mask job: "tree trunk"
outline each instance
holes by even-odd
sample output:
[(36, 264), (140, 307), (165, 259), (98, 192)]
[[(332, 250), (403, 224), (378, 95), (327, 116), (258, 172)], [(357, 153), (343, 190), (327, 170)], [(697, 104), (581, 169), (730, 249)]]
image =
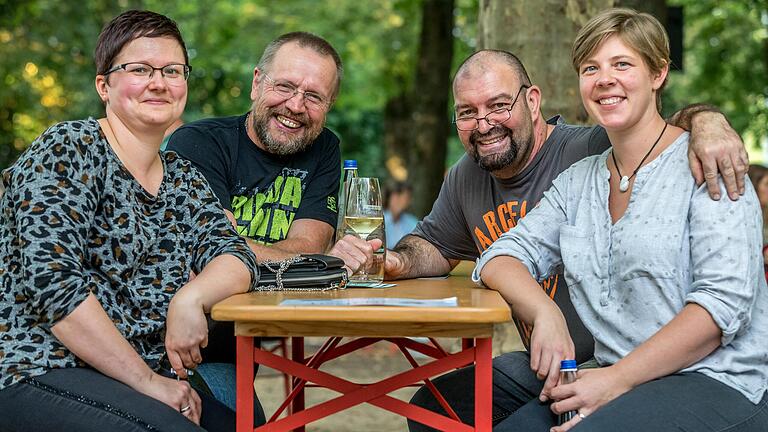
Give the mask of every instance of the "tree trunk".
[(428, 213), (437, 197), (443, 178), (450, 125), (447, 119), (451, 67), (453, 52), (453, 46), (454, 0), (424, 0), (422, 4), (422, 22), (417, 69), (411, 99), (412, 110), (410, 131), (414, 138), (414, 142), (409, 170), (410, 180), (413, 185), (413, 199), (412, 210), (418, 217)]
[[(3, 108), (0, 109), (0, 137), (14, 137), (15, 135), (13, 120), (16, 110), (12, 103), (5, 103)], [(20, 153), (18, 142), (11, 142), (12, 140), (11, 140), (0, 145), (0, 170), (10, 166), (17, 158)], [(2, 177), (0, 177), (0, 189), (4, 190), (2, 183)], [(20, 140), (22, 139), (17, 137), (16, 140)], [(2, 196), (1, 191), (0, 196)]]
[(384, 128), (385, 164), (390, 177), (397, 181), (405, 181), (408, 177), (408, 167), (410, 166), (412, 142), (413, 143), (411, 120), (411, 105), (408, 100), (408, 96), (405, 91), (389, 99), (385, 106), (383, 124)]
[(631, 8), (643, 12), (649, 13), (658, 19), (663, 25), (667, 26), (667, 7), (666, 0), (617, 0), (614, 2), (616, 7), (622, 7)]
[(509, 51), (518, 56), (525, 66), (533, 83), (542, 88), (543, 98), (542, 110), (546, 118), (555, 114), (562, 114), (569, 123), (586, 123), (588, 118), (581, 102), (578, 90), (578, 77), (571, 65), (571, 47), (578, 30), (590, 19), (600, 11), (615, 6), (630, 7), (650, 13), (666, 23), (666, 0), (481, 0), (479, 10), (478, 48), (501, 49)]

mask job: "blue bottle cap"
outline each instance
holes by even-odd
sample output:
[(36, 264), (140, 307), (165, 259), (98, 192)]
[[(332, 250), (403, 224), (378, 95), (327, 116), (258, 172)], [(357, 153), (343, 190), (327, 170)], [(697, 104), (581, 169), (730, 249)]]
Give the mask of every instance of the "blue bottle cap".
[(572, 360), (568, 359), (570, 360), (562, 360), (561, 362), (560, 369), (563, 370), (577, 370), (578, 366), (576, 360)]
[(357, 161), (355, 160), (344, 160), (343, 168), (346, 169), (353, 169), (351, 168), (357, 169)]

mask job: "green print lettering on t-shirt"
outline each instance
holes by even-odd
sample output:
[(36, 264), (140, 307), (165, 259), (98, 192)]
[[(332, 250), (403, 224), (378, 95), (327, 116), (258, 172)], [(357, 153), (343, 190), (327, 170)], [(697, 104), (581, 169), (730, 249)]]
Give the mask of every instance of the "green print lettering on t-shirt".
[(270, 244), (285, 239), (296, 212), (300, 204), (302, 196), (302, 189), (301, 178), (292, 176), (285, 176), (279, 175), (265, 193), (257, 192), (252, 195), (246, 195), (234, 196), (232, 200), (233, 215), (237, 221), (237, 232), (241, 235), (263, 244)]

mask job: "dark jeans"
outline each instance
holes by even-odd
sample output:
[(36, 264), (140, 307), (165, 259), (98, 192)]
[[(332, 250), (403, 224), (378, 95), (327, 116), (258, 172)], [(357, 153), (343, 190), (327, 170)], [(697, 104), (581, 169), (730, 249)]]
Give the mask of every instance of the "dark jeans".
[[(737, 391), (718, 381), (698, 373), (686, 373), (667, 376), (641, 385), (605, 405), (584, 419), (570, 431), (577, 432), (647, 432), (763, 432), (768, 431), (768, 394), (756, 406)], [(494, 432), (546, 431), (556, 424), (548, 405), (532, 401), (494, 427)]]
[[(493, 423), (497, 424), (533, 399), (537, 399), (543, 384), (530, 369), (530, 358), (526, 352), (513, 352), (504, 354), (493, 359), (493, 404), (492, 413)], [(474, 366), (469, 366), (441, 376), (432, 381), (464, 423), (474, 424)], [(436, 399), (426, 387), (421, 387), (410, 401), (417, 405), (442, 414), (447, 415)], [(411, 432), (434, 431), (434, 429), (408, 419), (408, 427)]]
[(0, 391), (0, 431), (7, 432), (37, 431), (124, 432), (170, 431), (177, 432), (193, 431), (230, 432), (235, 430), (235, 413), (208, 395), (199, 393), (202, 401), (201, 428), (190, 421), (175, 409), (157, 400), (138, 392), (127, 386), (92, 369), (80, 368), (53, 369), (43, 375), (17, 383)]
[[(643, 384), (602, 407), (570, 430), (574, 432), (648, 432), (768, 432), (768, 394), (756, 406), (737, 391), (718, 381), (697, 372), (669, 376)], [(547, 431), (556, 424), (557, 418), (550, 409), (549, 403), (540, 403), (537, 398), (543, 384), (531, 372), (527, 352), (514, 352), (501, 355), (493, 360), (493, 414), (494, 432), (536, 432)], [(436, 378), (433, 382), (462, 420), (466, 423), (474, 424), (474, 367), (467, 367)], [(429, 391), (423, 386), (414, 396), (410, 402), (442, 414), (446, 414)], [(410, 432), (435, 430), (409, 420)]]

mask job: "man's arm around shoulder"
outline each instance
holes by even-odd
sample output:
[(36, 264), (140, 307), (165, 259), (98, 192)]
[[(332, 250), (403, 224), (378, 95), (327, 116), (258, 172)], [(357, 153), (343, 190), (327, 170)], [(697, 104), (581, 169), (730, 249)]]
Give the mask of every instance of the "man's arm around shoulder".
[(730, 125), (726, 117), (715, 106), (704, 104), (693, 104), (680, 110), (668, 119), (669, 123), (691, 132), (688, 155), (692, 173), (698, 185), (706, 181), (709, 194), (715, 200), (720, 199), (720, 187), (718, 183), (718, 170), (731, 200), (737, 200), (740, 194), (744, 194), (744, 183), (749, 164), (748, 156), (743, 143), (739, 136)]

